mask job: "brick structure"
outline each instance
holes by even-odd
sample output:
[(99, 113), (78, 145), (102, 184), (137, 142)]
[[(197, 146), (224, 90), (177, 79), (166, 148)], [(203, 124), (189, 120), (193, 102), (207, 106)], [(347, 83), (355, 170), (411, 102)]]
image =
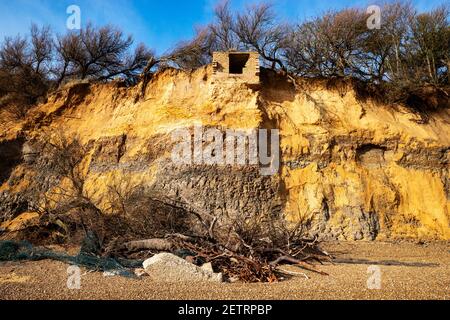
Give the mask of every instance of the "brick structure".
[(253, 84), (259, 84), (260, 80), (259, 76), (260, 72), (259, 59), (259, 53), (254, 52), (227, 51), (229, 52), (213, 52), (213, 70), (214, 78), (218, 80), (223, 79), (231, 79), (240, 80), (246, 83)]

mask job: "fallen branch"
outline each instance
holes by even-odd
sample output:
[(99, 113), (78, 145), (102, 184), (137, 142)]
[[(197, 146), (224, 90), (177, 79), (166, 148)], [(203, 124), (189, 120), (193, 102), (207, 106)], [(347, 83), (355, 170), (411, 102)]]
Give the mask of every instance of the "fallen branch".
[(129, 251), (133, 252), (147, 250), (167, 251), (171, 251), (173, 247), (173, 243), (171, 241), (164, 239), (147, 239), (149, 240), (132, 241), (124, 244), (123, 247)]
[(271, 266), (276, 267), (281, 263), (283, 262), (287, 262), (295, 265), (306, 270), (314, 272), (323, 275), (328, 275), (328, 274), (324, 272), (319, 270), (312, 265), (309, 264), (304, 261), (295, 258), (290, 256), (280, 256), (275, 260), (270, 263)]
[(276, 270), (282, 273), (289, 275), (298, 276), (302, 276), (306, 279), (310, 279), (305, 273), (292, 271), (284, 269), (278, 267)]

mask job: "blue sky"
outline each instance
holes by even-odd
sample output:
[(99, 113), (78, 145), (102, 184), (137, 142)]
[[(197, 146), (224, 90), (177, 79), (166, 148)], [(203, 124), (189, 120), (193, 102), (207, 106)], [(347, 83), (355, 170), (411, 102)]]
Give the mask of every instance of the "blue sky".
[[(61, 33), (65, 32), (66, 21), (68, 17), (66, 10), (69, 5), (78, 5), (81, 9), (82, 24), (90, 21), (97, 25), (112, 24), (122, 28), (125, 32), (133, 35), (137, 42), (145, 42), (150, 48), (155, 48), (158, 53), (162, 53), (173, 46), (176, 42), (192, 36), (194, 26), (207, 24), (212, 18), (215, 0), (0, 0), (0, 39), (20, 33), (25, 35), (32, 21), (38, 24), (49, 24), (57, 32)], [(378, 2), (377, 0), (272, 0), (276, 10), (282, 20), (296, 21), (317, 15), (329, 9), (338, 9), (351, 6), (365, 7)], [(412, 2), (419, 11), (428, 10), (444, 3), (447, 0), (413, 0)], [(259, 1), (231, 0), (233, 8), (238, 9)]]

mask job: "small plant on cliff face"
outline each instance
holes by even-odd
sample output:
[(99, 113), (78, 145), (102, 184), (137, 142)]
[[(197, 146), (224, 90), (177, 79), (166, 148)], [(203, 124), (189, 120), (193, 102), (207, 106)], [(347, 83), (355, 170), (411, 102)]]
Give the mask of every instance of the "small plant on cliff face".
[(97, 219), (101, 213), (100, 209), (95, 205), (90, 196), (85, 189), (86, 171), (83, 165), (89, 150), (75, 137), (70, 139), (60, 132), (55, 133), (44, 133), (34, 141), (34, 147), (37, 155), (28, 165), (32, 175), (32, 181), (26, 192), (31, 209), (41, 213), (42, 219), (49, 224), (59, 224), (68, 237), (69, 233), (69, 225), (74, 224), (85, 228)]
[(28, 165), (32, 173), (31, 182), (26, 194), (31, 209), (39, 212), (46, 223), (43, 227), (44, 230), (49, 224), (62, 226), (66, 238), (81, 231), (94, 230), (105, 242), (117, 237), (130, 240), (139, 237), (156, 237), (175, 232), (185, 232), (188, 226), (183, 217), (184, 211), (153, 200), (142, 186), (133, 184), (126, 176), (113, 180), (108, 186), (101, 198), (105, 202), (101, 207), (92, 194), (87, 191), (86, 181), (89, 163), (90, 147), (82, 144), (76, 137), (69, 138), (60, 131), (49, 133), (44, 133), (33, 141), (33, 148), (37, 155)]
[(118, 237), (130, 240), (142, 237), (163, 237), (167, 234), (172, 233), (184, 233), (189, 231), (189, 223), (184, 210), (167, 205), (154, 199), (152, 192), (141, 185), (132, 183), (130, 178), (124, 173), (120, 177), (114, 178), (109, 184), (105, 193), (106, 205), (104, 209), (105, 219), (108, 226), (108, 238), (114, 238)]

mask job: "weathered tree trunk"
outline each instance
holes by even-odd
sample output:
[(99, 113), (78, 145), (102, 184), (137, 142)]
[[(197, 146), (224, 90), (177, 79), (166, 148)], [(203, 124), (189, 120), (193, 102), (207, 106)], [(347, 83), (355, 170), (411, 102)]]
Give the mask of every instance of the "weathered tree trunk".
[(167, 251), (171, 251), (173, 245), (171, 241), (163, 239), (147, 239), (149, 240), (133, 241), (124, 244), (125, 248), (130, 251), (149, 250)]

